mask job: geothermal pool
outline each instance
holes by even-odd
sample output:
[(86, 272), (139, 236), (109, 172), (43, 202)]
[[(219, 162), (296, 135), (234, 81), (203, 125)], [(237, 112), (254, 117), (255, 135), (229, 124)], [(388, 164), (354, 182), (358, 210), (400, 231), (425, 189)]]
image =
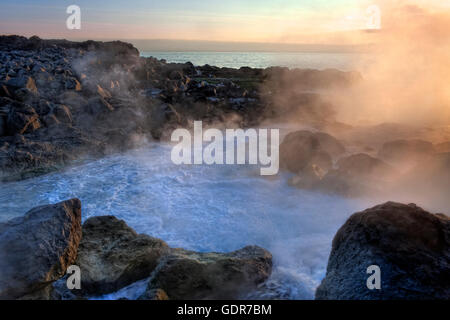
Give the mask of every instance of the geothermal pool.
[[(35, 206), (57, 202), (74, 197), (81, 199), (83, 220), (95, 215), (114, 215), (124, 220), (139, 233), (144, 233), (163, 239), (171, 246), (200, 251), (232, 251), (251, 244), (259, 245), (269, 250), (273, 255), (274, 268), (270, 280), (250, 297), (257, 298), (312, 299), (316, 288), (324, 276), (332, 239), (337, 230), (351, 213), (367, 208), (371, 204), (366, 201), (345, 199), (296, 189), (287, 185), (287, 176), (263, 177), (259, 175), (259, 168), (242, 165), (192, 165), (176, 166), (170, 160), (171, 146), (163, 144), (150, 144), (124, 154), (111, 156), (98, 160), (83, 161), (65, 170), (22, 181), (0, 184), (0, 220), (6, 220), (23, 214)], [(116, 293), (100, 298), (117, 298), (121, 297), (136, 298), (146, 285), (144, 280)]]

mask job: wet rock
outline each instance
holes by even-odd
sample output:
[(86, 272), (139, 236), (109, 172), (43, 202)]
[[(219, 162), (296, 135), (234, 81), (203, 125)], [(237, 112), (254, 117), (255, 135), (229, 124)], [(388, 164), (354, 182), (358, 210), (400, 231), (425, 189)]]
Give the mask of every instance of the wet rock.
[[(440, 214), (432, 214), (413, 204), (406, 205), (392, 202), (387, 203), (353, 214), (339, 230), (334, 238), (328, 264), (326, 276), (316, 291), (316, 299), (396, 299), (450, 299), (450, 221), (447, 216)], [(366, 272), (370, 265), (376, 265), (380, 267), (381, 275), (381, 290), (369, 290), (366, 285), (366, 281), (369, 276)]]
[(150, 280), (147, 290), (147, 295), (157, 289), (162, 289), (170, 299), (237, 299), (244, 296), (258, 285), (263, 282), (270, 276), (272, 268), (272, 256), (268, 251), (256, 246), (248, 246), (242, 249), (229, 253), (201, 253), (179, 249), (173, 249), (170, 255), (165, 257)]
[(103, 99), (107, 99), (112, 97), (110, 92), (107, 90), (103, 88), (99, 85), (97, 85), (97, 92)]
[(40, 116), (44, 116), (50, 113), (53, 108), (53, 104), (50, 102), (44, 99), (41, 99), (35, 106), (34, 108), (39, 115)]
[(170, 72), (169, 76), (168, 76), (170, 80), (181, 80), (183, 79), (183, 75), (181, 71), (177, 70), (172, 70), (174, 71)]
[(82, 86), (79, 81), (75, 78), (70, 78), (66, 80), (65, 84), (65, 88), (69, 90), (81, 91), (82, 90)]
[(144, 294), (139, 297), (138, 300), (169, 300), (169, 298), (164, 290), (160, 289), (148, 289), (150, 290), (146, 290)]
[(8, 89), (5, 85), (0, 85), (0, 96), (5, 97), (12, 97), (12, 96)]
[(8, 135), (13, 135), (17, 133), (21, 134), (34, 131), (40, 128), (39, 116), (38, 115), (33, 108), (29, 105), (13, 101), (11, 104), (11, 108), (7, 120), (7, 131)]
[(314, 164), (310, 164), (303, 169), (302, 172), (289, 179), (288, 184), (295, 187), (302, 189), (312, 190), (320, 187), (320, 183), (326, 173), (319, 165)]
[(42, 289), (65, 274), (66, 268), (75, 261), (78, 246), (81, 236), (81, 203), (77, 198), (56, 204), (37, 207), (29, 211), (25, 215), (0, 224), (0, 299), (15, 299)]
[(158, 264), (162, 256), (167, 252), (168, 248), (167, 244), (163, 241), (146, 235), (138, 234), (123, 221), (111, 216), (102, 216), (88, 219), (83, 225), (83, 237), (79, 246), (78, 255), (76, 263), (81, 268), (82, 278), (81, 286), (84, 294), (102, 294), (112, 292), (141, 279), (148, 277)]
[(43, 123), (44, 123), (46, 127), (51, 127), (51, 126), (59, 124), (60, 122), (56, 117), (54, 114), (48, 114), (43, 117)]
[(7, 87), (8, 87), (14, 90), (22, 88), (26, 88), (30, 90), (31, 91), (37, 91), (35, 82), (33, 78), (28, 76), (24, 76), (20, 77), (11, 78), (5, 83)]
[(95, 97), (88, 100), (87, 109), (90, 114), (97, 115), (103, 115), (108, 113), (114, 111), (114, 109), (112, 105), (107, 102), (104, 98), (99, 96), (100, 97)]
[(332, 166), (332, 161), (331, 154), (336, 155), (336, 156), (342, 154), (345, 150), (342, 144), (332, 136), (325, 133), (314, 133), (306, 130), (302, 130), (287, 134), (280, 146), (280, 163), (282, 168), (285, 168), (292, 172), (297, 173), (314, 164), (317, 165), (326, 171)]
[(80, 94), (76, 92), (72, 91), (66, 91), (58, 97), (59, 102), (62, 104), (69, 106), (73, 111), (78, 112), (84, 112), (86, 107), (88, 103), (87, 99)]
[(57, 119), (62, 122), (67, 123), (71, 123), (72, 121), (72, 115), (70, 110), (67, 106), (63, 105), (56, 105), (53, 111)]
[(4, 134), (5, 136), (7, 131), (6, 128), (6, 117), (1, 115), (0, 116), (0, 137), (4, 136)]
[(51, 283), (45, 287), (41, 289), (26, 294), (17, 299), (18, 300), (61, 300), (61, 298), (58, 294), (54, 289)]

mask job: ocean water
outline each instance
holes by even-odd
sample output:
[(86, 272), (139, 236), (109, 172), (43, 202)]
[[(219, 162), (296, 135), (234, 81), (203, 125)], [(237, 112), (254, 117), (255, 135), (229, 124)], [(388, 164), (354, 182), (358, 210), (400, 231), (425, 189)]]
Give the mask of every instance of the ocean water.
[(279, 66), (293, 68), (308, 68), (321, 70), (331, 68), (347, 71), (357, 70), (363, 72), (371, 62), (373, 58), (370, 54), (364, 53), (309, 52), (157, 52), (153, 52), (143, 51), (140, 56), (148, 57), (152, 56), (160, 59), (164, 59), (168, 62), (179, 63), (191, 62), (195, 65), (201, 66), (207, 64), (214, 66), (222, 67), (239, 68), (245, 66), (256, 68), (266, 68), (272, 66)]
[[(28, 210), (38, 205), (54, 203), (75, 197), (81, 198), (83, 220), (96, 215), (114, 215), (124, 220), (139, 233), (145, 233), (165, 240), (170, 246), (202, 251), (228, 252), (249, 245), (260, 245), (273, 253), (274, 267), (270, 280), (251, 296), (260, 298), (312, 299), (316, 288), (325, 274), (327, 261), (333, 237), (337, 230), (353, 212), (366, 208), (369, 204), (359, 200), (352, 200), (300, 190), (288, 186), (285, 175), (268, 178), (259, 175), (259, 167), (242, 165), (189, 165), (177, 166), (170, 161), (170, 144), (148, 144), (140, 148), (123, 154), (113, 155), (97, 160), (84, 161), (62, 171), (22, 181), (0, 184), (0, 220), (4, 221), (15, 216), (23, 215)], [(99, 298), (113, 299), (121, 297), (136, 298), (145, 287), (146, 281), (141, 281), (110, 295)]]

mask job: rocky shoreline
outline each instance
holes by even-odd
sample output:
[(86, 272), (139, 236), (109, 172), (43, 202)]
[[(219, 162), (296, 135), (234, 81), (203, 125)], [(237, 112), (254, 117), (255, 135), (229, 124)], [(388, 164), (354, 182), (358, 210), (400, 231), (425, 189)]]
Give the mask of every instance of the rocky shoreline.
[[(83, 299), (116, 291), (139, 280), (149, 278), (147, 289), (140, 299), (239, 299), (263, 282), (270, 276), (272, 268), (272, 255), (265, 249), (255, 246), (248, 246), (230, 253), (201, 253), (170, 247), (162, 240), (142, 234), (138, 234), (123, 221), (111, 216), (102, 216), (89, 218), (81, 225), (81, 202), (77, 199), (71, 199), (57, 204), (37, 207), (29, 211), (23, 216), (0, 224), (0, 299)], [(69, 265), (78, 265), (81, 271), (81, 289), (68, 290), (66, 286), (66, 270)], [(63, 284), (58, 286), (57, 280), (62, 278)]]
[[(245, 67), (238, 69), (198, 66), (188, 62), (183, 64), (139, 56), (139, 51), (130, 44), (118, 41), (110, 42), (72, 42), (64, 40), (43, 40), (36, 37), (0, 36), (0, 182), (19, 180), (61, 169), (77, 160), (96, 158), (134, 148), (153, 140), (168, 140), (171, 132), (178, 127), (191, 128), (194, 120), (202, 120), (205, 126), (214, 126), (220, 128), (255, 127), (269, 123), (292, 123), (304, 129), (289, 133), (282, 142), (280, 148), (280, 168), (292, 173), (290, 184), (295, 187), (352, 197), (398, 193), (412, 185), (423, 185), (423, 180), (434, 181), (423, 190), (442, 190), (450, 187), (450, 130), (443, 128), (413, 127), (400, 124), (382, 124), (375, 126), (353, 126), (335, 121), (335, 107), (321, 92), (333, 90), (344, 90), (364, 80), (359, 73), (334, 70), (306, 70), (275, 67), (256, 69)], [(446, 197), (435, 191), (432, 201), (445, 203)]]
[[(142, 234), (138, 234), (123, 221), (111, 216), (100, 216), (89, 218), (81, 225), (81, 202), (77, 199), (71, 199), (57, 204), (42, 206), (32, 209), (23, 216), (0, 224), (0, 299), (27, 299), (37, 300), (84, 299), (117, 291), (137, 281), (147, 279), (147, 289), (138, 299), (150, 300), (171, 299), (179, 300), (192, 299), (243, 299), (269, 278), (272, 270), (272, 254), (259, 246), (248, 246), (230, 253), (203, 253), (169, 247), (163, 240)], [(357, 299), (450, 299), (450, 219), (442, 214), (431, 214), (413, 204), (407, 205), (389, 202), (352, 215), (336, 234), (328, 264), (327, 273), (316, 293), (316, 299), (348, 300)], [(366, 267), (377, 264), (382, 270), (381, 290), (369, 290), (366, 285)], [(66, 285), (67, 277), (66, 272), (68, 265), (77, 265), (81, 271), (81, 288), (69, 290)]]
[(195, 66), (188, 62), (184, 64), (168, 63), (162, 60), (140, 57), (138, 50), (129, 44), (118, 41), (105, 43), (96, 41), (74, 42), (63, 40), (43, 40), (36, 37), (0, 36), (0, 179), (4, 181), (23, 179), (58, 169), (74, 160), (86, 157), (97, 157), (135, 147), (143, 140), (166, 139), (173, 128), (192, 126), (192, 120), (202, 120), (207, 124), (231, 127), (243, 127), (256, 126), (266, 119), (289, 116), (289, 112), (276, 108), (275, 96), (283, 95), (307, 108), (315, 108), (315, 115), (305, 111), (304, 121), (324, 125), (330, 120), (325, 115), (330, 107), (320, 99), (320, 95), (312, 93), (296, 93), (287, 86), (294, 79), (303, 79), (298, 85), (304, 90), (347, 86), (358, 80), (360, 76), (356, 73), (333, 70), (290, 70), (286, 68), (255, 69), (244, 67), (236, 69), (208, 66)]

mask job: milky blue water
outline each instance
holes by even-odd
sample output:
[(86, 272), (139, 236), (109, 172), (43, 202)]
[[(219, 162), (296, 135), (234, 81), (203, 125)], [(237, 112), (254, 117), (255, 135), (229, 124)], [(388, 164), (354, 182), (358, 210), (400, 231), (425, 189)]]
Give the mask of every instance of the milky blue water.
[(207, 64), (220, 67), (239, 68), (245, 66), (256, 68), (266, 68), (272, 66), (279, 66), (293, 68), (302, 68), (321, 69), (333, 68), (345, 71), (357, 70), (363, 72), (371, 62), (373, 58), (370, 54), (356, 53), (313, 52), (150, 52), (141, 52), (141, 55), (145, 57), (153, 56), (159, 59), (164, 59), (168, 62), (183, 63), (189, 61), (198, 66)]
[[(214, 166), (200, 165), (193, 166), (189, 165), (177, 166), (170, 161), (170, 146), (163, 144), (148, 144), (139, 149), (97, 160), (86, 161), (61, 171), (22, 181), (0, 184), (0, 219), (5, 220), (22, 214), (38, 205), (57, 202), (74, 197), (81, 198), (83, 220), (95, 215), (114, 215), (124, 220), (140, 233), (144, 233), (164, 239), (170, 246), (202, 251), (229, 251), (253, 244), (259, 245), (271, 251), (274, 257), (274, 270), (270, 281), (256, 293), (257, 297), (268, 298), (313, 299), (315, 289), (324, 275), (333, 236), (351, 213), (367, 207), (367, 203), (298, 190), (287, 185), (287, 177), (280, 175), (274, 178), (260, 177), (258, 167), (231, 165)], [(132, 286), (121, 292), (132, 299), (138, 290)], [(145, 288), (145, 280), (139, 288)], [(114, 295), (106, 297), (118, 298)]]

